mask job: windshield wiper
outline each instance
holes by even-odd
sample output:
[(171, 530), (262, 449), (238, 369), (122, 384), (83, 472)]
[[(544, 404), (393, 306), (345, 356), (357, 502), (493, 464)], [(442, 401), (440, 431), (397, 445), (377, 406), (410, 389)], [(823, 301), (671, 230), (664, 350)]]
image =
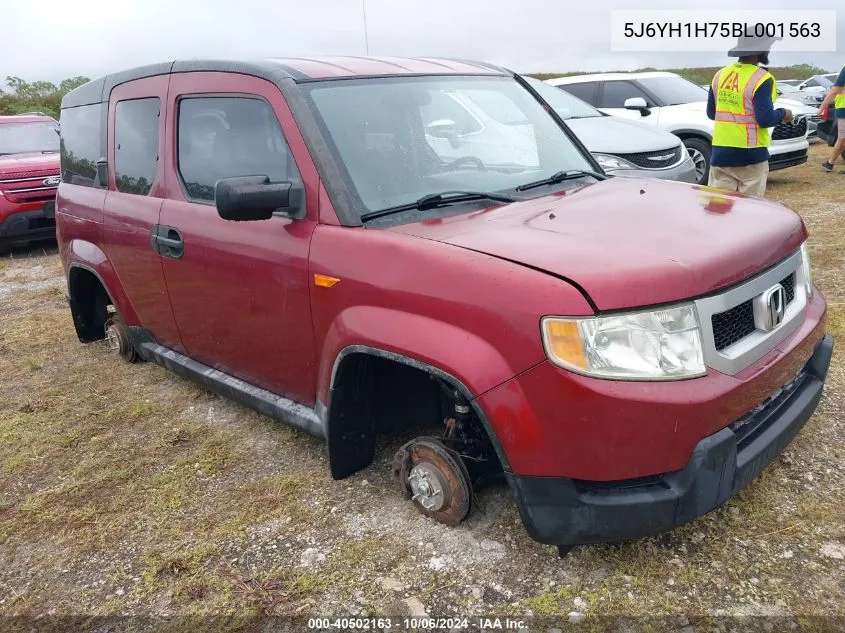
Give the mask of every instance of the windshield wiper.
[(554, 185), (566, 181), (590, 176), (598, 180), (605, 180), (606, 176), (597, 172), (582, 170), (565, 170), (556, 173), (547, 178), (527, 183), (516, 187), (516, 191), (523, 191), (547, 185)]
[(397, 213), (410, 210), (425, 210), (449, 204), (486, 199), (501, 202), (516, 202), (520, 199), (508, 195), (489, 192), (471, 191), (446, 191), (439, 193), (426, 195), (413, 202), (363, 214), (360, 218), (362, 222)]

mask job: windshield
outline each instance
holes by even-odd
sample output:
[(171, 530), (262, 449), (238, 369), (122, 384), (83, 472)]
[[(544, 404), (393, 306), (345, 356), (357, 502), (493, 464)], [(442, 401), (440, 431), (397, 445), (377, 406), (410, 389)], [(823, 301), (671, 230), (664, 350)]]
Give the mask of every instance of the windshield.
[(794, 85), (781, 83), (779, 82), (777, 85), (777, 89), (783, 93), (794, 93), (801, 92)]
[(59, 152), (59, 136), (56, 130), (58, 124), (49, 122), (32, 122), (30, 123), (12, 123), (0, 124), (0, 154), (14, 154), (32, 152)]
[(639, 79), (640, 84), (647, 90), (654, 94), (663, 105), (675, 105), (706, 101), (708, 96), (707, 92), (700, 86), (679, 76), (667, 76), (665, 77), (655, 77)]
[(315, 82), (308, 89), (333, 152), (342, 165), (363, 207), (356, 210), (361, 214), (411, 203), (425, 196), (446, 191), (512, 191), (525, 182), (546, 178), (562, 170), (593, 170), (592, 166), (538, 101), (512, 77), (393, 77), (381, 79), (367, 79)]
[(560, 88), (556, 87), (534, 78), (528, 77), (524, 77), (525, 81), (529, 83), (554, 110), (563, 119), (601, 117), (602, 113), (585, 102)]
[(829, 79), (825, 76), (815, 76), (814, 78), (818, 83), (816, 84), (828, 88), (833, 85), (833, 81)]

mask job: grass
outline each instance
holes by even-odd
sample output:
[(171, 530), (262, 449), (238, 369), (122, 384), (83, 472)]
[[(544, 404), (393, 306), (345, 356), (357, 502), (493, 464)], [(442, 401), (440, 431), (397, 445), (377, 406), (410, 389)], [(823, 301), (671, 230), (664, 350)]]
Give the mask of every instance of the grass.
[[(510, 502), (484, 526), (451, 530), (425, 522), (390, 489), (384, 463), (341, 483), (328, 478), (323, 444), (216, 397), (152, 364), (126, 365), (99, 344), (81, 345), (76, 339), (61, 289), (13, 291), (0, 307), (0, 370), (4, 390), (0, 405), (0, 587), (0, 615), (60, 612), (102, 615), (117, 613), (225, 616), (220, 628), (237, 630), (248, 615), (379, 614), (407, 595), (419, 597), (432, 614), (454, 613), (451, 609), (508, 615), (565, 616), (579, 597), (588, 604), (584, 630), (601, 630), (604, 616), (710, 616), (730, 604), (735, 609), (782, 603), (784, 612), (805, 615), (834, 612), (844, 604), (842, 568), (819, 555), (820, 544), (845, 541), (845, 483), (841, 469), (845, 446), (840, 425), (845, 378), (842, 348), (836, 348), (827, 394), (816, 416), (777, 462), (723, 508), (669, 534), (632, 543), (577, 548), (563, 561), (527, 537)], [(771, 174), (768, 195), (798, 210), (808, 223), (815, 278), (830, 302), (828, 329), (840, 342), (845, 336), (845, 216), (842, 176), (822, 174), (818, 166), (827, 148), (814, 146), (809, 165)], [(48, 280), (62, 274), (56, 254), (0, 259), (0, 283), (26, 269)], [(461, 563), (484, 538), (504, 546), (501, 556), (478, 554)], [(326, 557), (315, 566), (300, 565), (300, 555), (313, 547)], [(379, 577), (394, 576), (408, 587), (398, 592), (381, 587)], [(428, 562), (437, 555), (451, 560), (444, 571), (433, 571)], [(493, 587), (481, 602), (470, 596), (469, 587)], [(805, 479), (808, 464), (820, 475), (812, 484)], [(364, 529), (351, 528), (362, 517), (370, 521)], [(483, 498), (506, 494), (504, 488)]]

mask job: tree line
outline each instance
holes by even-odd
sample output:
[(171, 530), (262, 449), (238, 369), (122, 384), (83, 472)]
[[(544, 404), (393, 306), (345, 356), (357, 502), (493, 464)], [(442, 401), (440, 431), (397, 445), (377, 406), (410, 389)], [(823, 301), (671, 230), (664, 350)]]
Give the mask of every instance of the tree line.
[(47, 81), (40, 81), (28, 82), (19, 77), (7, 76), (5, 80), (6, 89), (0, 88), (0, 115), (12, 115), (27, 112), (41, 112), (58, 119), (62, 97), (71, 90), (89, 81), (87, 77), (79, 76), (63, 80), (58, 85)]

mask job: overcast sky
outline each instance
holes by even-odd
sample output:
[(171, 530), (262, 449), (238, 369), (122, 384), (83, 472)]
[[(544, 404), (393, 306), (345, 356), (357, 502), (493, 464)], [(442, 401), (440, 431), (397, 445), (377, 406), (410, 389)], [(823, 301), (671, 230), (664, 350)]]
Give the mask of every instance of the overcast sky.
[[(79, 74), (94, 77), (133, 66), (176, 58), (205, 57), (251, 57), (366, 54), (361, 0), (85, 0), (78, 2), (0, 0), (0, 80), (7, 75), (54, 81)], [(644, 2), (571, 0), (363, 0), (366, 4), (370, 55), (458, 57), (488, 61), (522, 72), (629, 69), (646, 66), (665, 67), (718, 65), (727, 61), (724, 55), (703, 53), (612, 53), (609, 48), (610, 9), (667, 8), (797, 9), (803, 4), (792, 0), (719, 0), (710, 4), (689, 0)], [(802, 5), (814, 9), (841, 9), (837, 18), (838, 53), (778, 53), (776, 46), (770, 58), (773, 65), (810, 62), (834, 71), (845, 65), (845, 10), (840, 0), (817, 0)]]

